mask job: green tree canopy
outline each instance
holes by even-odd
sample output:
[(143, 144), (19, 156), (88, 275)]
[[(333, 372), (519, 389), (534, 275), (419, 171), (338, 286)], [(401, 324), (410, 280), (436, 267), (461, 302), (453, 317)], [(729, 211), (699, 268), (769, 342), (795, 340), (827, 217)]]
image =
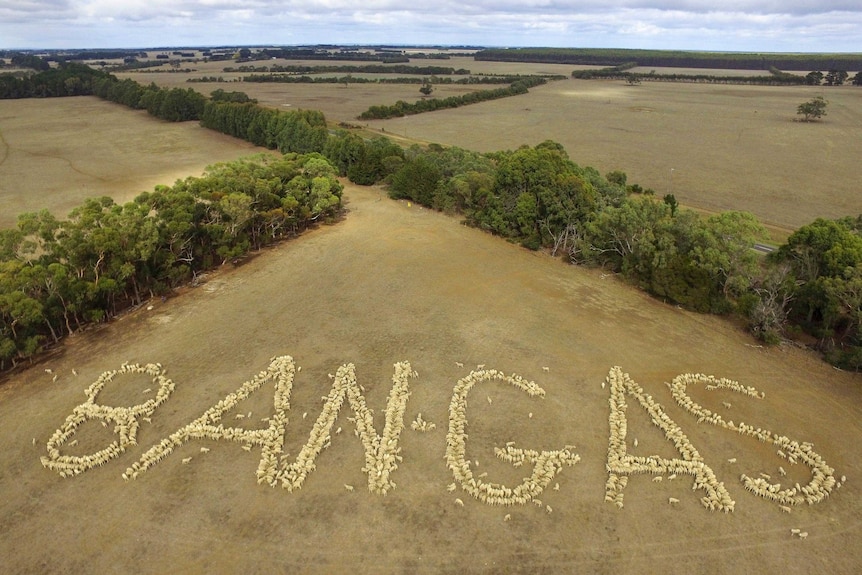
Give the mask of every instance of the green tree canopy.
[(826, 108), (828, 103), (822, 96), (818, 96), (808, 101), (801, 104), (797, 107), (797, 114), (802, 116), (802, 122), (809, 122), (817, 120), (826, 115)]

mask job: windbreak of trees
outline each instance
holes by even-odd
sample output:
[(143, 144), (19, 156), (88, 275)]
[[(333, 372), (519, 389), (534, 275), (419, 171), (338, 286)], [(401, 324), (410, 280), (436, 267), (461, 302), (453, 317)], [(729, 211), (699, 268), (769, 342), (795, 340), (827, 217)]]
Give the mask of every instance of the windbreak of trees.
[(44, 71), (50, 69), (50, 65), (48, 60), (39, 56), (33, 54), (17, 53), (13, 53), (10, 58), (10, 62), (13, 67), (30, 69), (40, 71)]
[(84, 65), (72, 63), (53, 68), (34, 74), (22, 75), (0, 74), (0, 99), (39, 98), (92, 95), (94, 82), (111, 77), (110, 75), (93, 69)]
[(180, 180), (173, 187), (160, 186), (121, 206), (106, 197), (89, 199), (62, 221), (47, 211), (20, 215), (17, 228), (0, 230), (0, 370), (7, 369), (33, 356), (45, 346), (85, 326), (110, 319), (120, 311), (196, 278), (200, 273), (222, 263), (240, 258), (250, 251), (295, 235), (313, 223), (336, 217), (340, 213), (342, 187), (331, 164), (319, 154), (280, 156), (264, 155), (209, 167), (203, 177)]
[(262, 107), (251, 102), (240, 103), (218, 100), (210, 100), (205, 103), (200, 118), (202, 126), (252, 143), (270, 149), (277, 149), (283, 153), (292, 152), (304, 153), (322, 152), (327, 141), (329, 134), (325, 118), (322, 112), (310, 110), (298, 110), (284, 111)]
[(98, 79), (93, 82), (93, 94), (104, 99), (136, 109), (143, 109), (153, 116), (168, 121), (174, 122), (199, 120), (206, 102), (206, 97), (190, 88), (185, 89), (177, 88), (161, 88), (152, 83), (148, 86), (144, 86), (130, 79), (119, 81), (113, 76)]
[[(422, 84), (429, 82), (435, 85), (439, 84), (452, 85), (512, 84), (522, 79), (536, 77), (534, 76), (513, 75), (501, 76), (471, 76), (455, 78), (448, 76), (441, 76), (420, 77), (416, 76), (400, 77), (372, 78), (360, 76), (323, 76), (272, 74), (253, 74), (242, 78), (242, 82), (267, 83), (310, 83), (333, 84)], [(186, 82), (206, 82), (219, 81), (211, 78), (199, 78), (190, 79)], [(550, 79), (562, 79), (562, 75)]]
[(400, 169), (404, 162), (404, 150), (389, 139), (384, 137), (379, 137), (368, 140), (346, 130), (340, 130), (329, 137), (322, 153), (332, 162), (339, 174), (348, 178), (351, 182), (362, 185), (372, 185), (386, 180), (393, 174)]
[(750, 213), (728, 212), (705, 218), (680, 208), (670, 193), (662, 199), (632, 183), (618, 170), (603, 176), (594, 169), (574, 164), (560, 145), (551, 141), (487, 155), (435, 145), (404, 150), (385, 137), (368, 139), (348, 130), (330, 130), (321, 111), (267, 109), (228, 92), (208, 100), (190, 90), (149, 88), (94, 72), (90, 85), (104, 98), (147, 110), (180, 110), (170, 117), (183, 117), (187, 101), (204, 126), (286, 154), (281, 160), (267, 157), (215, 166), (202, 178), (191, 178), (140, 196), (122, 207), (105, 198), (90, 200), (61, 222), (48, 212), (22, 215), (16, 229), (0, 231), (0, 370), (24, 360), (61, 335), (113, 315), (125, 307), (193, 278), (200, 271), (302, 230), (312, 222), (336, 216), (340, 207), (341, 187), (336, 174), (359, 184), (387, 183), (390, 195), (464, 217), (466, 223), (532, 249), (543, 249), (570, 262), (607, 268), (657, 297), (701, 312), (738, 314), (761, 340), (772, 343), (787, 335), (806, 339), (838, 367), (862, 370), (862, 219), (818, 220), (797, 230), (780, 249), (764, 259), (751, 249), (766, 232)]
[(772, 286), (776, 297), (785, 301), (785, 314), (796, 328), (815, 338), (816, 347), (825, 353), (827, 360), (835, 365), (856, 371), (862, 369), (862, 278), (862, 217), (834, 220), (818, 219), (794, 232), (784, 245), (770, 255), (773, 275)]
[(773, 67), (769, 69), (770, 75), (762, 75), (744, 76), (736, 75), (724, 76), (713, 74), (692, 74), (688, 73), (674, 74), (665, 73), (657, 74), (653, 71), (648, 73), (636, 73), (627, 71), (636, 64), (628, 63), (622, 65), (599, 69), (574, 70), (571, 77), (578, 79), (607, 79), (626, 80), (630, 83), (635, 84), (644, 81), (683, 82), (760, 85), (815, 85), (838, 86), (842, 85), (849, 80), (854, 85), (862, 85), (862, 72), (858, 72), (851, 80), (846, 70), (831, 70), (825, 74), (820, 71), (812, 71), (804, 76), (785, 72)]
[(266, 60), (274, 58), (279, 58), (291, 60), (333, 60), (372, 61), (386, 63), (408, 63), (411, 59), (400, 51), (382, 50), (373, 53), (351, 49), (338, 49), (323, 47), (318, 48), (267, 48), (255, 53), (249, 52), (244, 58), (241, 54), (241, 60)]
[(608, 79), (627, 80), (633, 83), (641, 81), (680, 82), (727, 84), (766, 85), (803, 85), (808, 83), (805, 76), (786, 73), (775, 69), (771, 70), (770, 75), (755, 75), (751, 76), (729, 75), (724, 76), (715, 74), (667, 73), (657, 74), (653, 72), (647, 73), (628, 72), (631, 66), (627, 64), (626, 68), (614, 67), (599, 69), (576, 70), (572, 72), (572, 77), (578, 79)]
[(387, 65), (377, 64), (355, 65), (319, 66), (295, 65), (276, 65), (225, 67), (222, 72), (262, 72), (300, 74), (342, 73), (353, 74), (394, 74), (417, 75), (469, 75), (470, 71), (466, 69), (456, 69), (451, 67), (433, 66), (413, 66), (401, 64)]
[(767, 236), (765, 231), (751, 214), (739, 212), (727, 212), (705, 219), (690, 210), (677, 210), (671, 197), (663, 201), (647, 196), (633, 196), (594, 215), (585, 226), (578, 230), (569, 252), (573, 262), (601, 266), (623, 275), (626, 279), (653, 295), (700, 312), (727, 313), (733, 310), (741, 297), (747, 293), (758, 270), (758, 257), (752, 249), (754, 242)]
[(136, 109), (145, 109), (151, 115), (169, 121), (181, 121), (198, 120), (202, 112), (206, 97), (192, 89), (169, 88), (161, 88), (153, 84), (144, 86), (130, 79), (120, 81), (113, 75), (80, 64), (70, 63), (43, 72), (23, 77), (0, 75), (0, 99), (58, 97), (92, 95)]
[(667, 50), (562, 48), (512, 48), (508, 49), (489, 49), (478, 51), (473, 57), (478, 60), (560, 63), (575, 65), (616, 66), (628, 62), (637, 62), (638, 66), (727, 69), (769, 70), (772, 66), (782, 70), (803, 71), (822, 69), (840, 69), (852, 71), (862, 71), (862, 55), (849, 53), (818, 54), (812, 53), (786, 54), (677, 51)]
[(679, 208), (674, 197), (632, 193), (641, 186), (627, 185), (625, 173), (616, 171), (602, 177), (595, 169), (574, 164), (558, 144), (548, 141), (531, 148), (486, 154), (436, 146), (407, 149), (401, 167), (386, 179), (392, 198), (408, 199), (431, 208), (462, 215), (467, 223), (532, 249), (544, 249), (575, 264), (598, 266), (615, 273), (656, 297), (700, 312), (738, 315), (760, 340), (776, 344), (783, 336), (806, 337), (832, 364), (857, 371), (862, 369), (862, 219), (818, 220), (794, 233), (785, 245), (765, 259), (752, 249), (755, 242), (768, 236), (762, 225), (748, 212), (727, 212), (707, 217)]
[(614, 172), (612, 182), (592, 168), (582, 168), (570, 160), (562, 147), (550, 141), (534, 146), (485, 156), (456, 149), (411, 150), (402, 168), (390, 178), (390, 194), (395, 198), (408, 198), (427, 207), (463, 214), (467, 223), (533, 249), (545, 249), (574, 263), (596, 265), (617, 272), (653, 295), (702, 312), (725, 313), (731, 311), (736, 300), (747, 290), (759, 260), (750, 246), (766, 232), (750, 214), (729, 212), (705, 220), (689, 210), (677, 213), (668, 202), (649, 196), (628, 196), (624, 176)]
[(512, 83), (509, 87), (490, 90), (482, 90), (457, 96), (453, 96), (441, 99), (436, 98), (419, 100), (411, 104), (400, 100), (393, 105), (384, 105), (372, 106), (360, 115), (359, 119), (385, 119), (434, 111), (444, 109), (449, 109), (495, 99), (518, 95), (527, 93), (529, 88), (546, 83), (547, 79), (540, 77), (527, 77)]

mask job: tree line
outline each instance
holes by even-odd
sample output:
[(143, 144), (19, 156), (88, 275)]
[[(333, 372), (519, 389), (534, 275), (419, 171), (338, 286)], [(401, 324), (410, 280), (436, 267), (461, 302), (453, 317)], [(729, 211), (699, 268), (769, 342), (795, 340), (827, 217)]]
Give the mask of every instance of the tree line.
[[(483, 76), (471, 76), (456, 78), (449, 76), (438, 76), (422, 77), (414, 76), (389, 78), (372, 78), (348, 75), (344, 76), (316, 76), (293, 74), (255, 74), (241, 77), (243, 82), (262, 83), (315, 83), (338, 84), (423, 84), (427, 82), (434, 84), (453, 85), (512, 84), (523, 79), (538, 77), (529, 75)], [(198, 79), (190, 78), (186, 82), (196, 82), (219, 81), (205, 78)], [(562, 78), (562, 76), (542, 76), (546, 79), (551, 78), (555, 79)]]
[(346, 48), (328, 47), (324, 46), (315, 48), (267, 48), (254, 52), (249, 49), (247, 54), (241, 56), (240, 60), (269, 60), (275, 58), (293, 60), (335, 60), (374, 61), (384, 63), (405, 63), (411, 61), (408, 56), (399, 51), (378, 50), (372, 53)]
[(8, 54), (4, 54), (4, 57), (9, 57), (11, 67), (36, 70), (37, 71), (42, 71), (50, 69), (50, 64), (48, 60), (33, 54), (13, 52)]
[(417, 75), (469, 75), (471, 70), (439, 66), (413, 66), (401, 64), (385, 65), (377, 64), (355, 65), (310, 66), (304, 65), (282, 65), (276, 64), (264, 66), (249, 66), (225, 67), (222, 72), (238, 72), (306, 74), (336, 73), (359, 74), (394, 74)]
[(458, 96), (452, 96), (440, 99), (435, 98), (419, 100), (411, 104), (400, 100), (392, 105), (380, 105), (372, 106), (360, 115), (359, 119), (367, 120), (372, 119), (386, 119), (411, 115), (445, 109), (449, 109), (495, 99), (503, 98), (527, 93), (529, 88), (546, 83), (546, 79), (542, 77), (526, 77), (513, 83), (508, 87), (489, 90), (483, 90), (472, 92)]
[(507, 49), (487, 49), (476, 52), (474, 58), (478, 60), (559, 63), (575, 65), (614, 66), (627, 62), (636, 62), (640, 66), (698, 68), (768, 70), (773, 67), (783, 70), (801, 71), (839, 69), (851, 71), (862, 71), (862, 55), (855, 53), (832, 53), (828, 54), (806, 53), (795, 54), (707, 52), (625, 49), (549, 48), (511, 48)]
[[(705, 218), (679, 207), (673, 195), (658, 198), (616, 171), (601, 175), (596, 169), (575, 164), (560, 145), (549, 141), (536, 146), (484, 154), (435, 145), (403, 149), (385, 137), (364, 138), (349, 129), (330, 129), (321, 111), (267, 109), (229, 92), (203, 101), (199, 119), (204, 126), (286, 154), (288, 166), (258, 160), (230, 168), (231, 178), (219, 167), (211, 187), (192, 178), (172, 188), (158, 188), (127, 206), (115, 206), (108, 199), (92, 200), (61, 223), (46, 213), (23, 215), (17, 229), (0, 233), (4, 277), (0, 286), (4, 367), (28, 357), (63, 330), (111, 316), (125, 302), (134, 302), (187, 280), (199, 271), (297, 230), (320, 218), (332, 217), (340, 203), (340, 189), (335, 174), (361, 185), (386, 184), (390, 195), (463, 217), (466, 223), (532, 249), (543, 249), (572, 263), (603, 267), (657, 297), (698, 311), (739, 316), (761, 340), (772, 343), (787, 335), (806, 339), (837, 366), (859, 371), (862, 364), (862, 219), (818, 220), (797, 230), (779, 250), (764, 258), (752, 250), (753, 243), (766, 235), (760, 223), (748, 213), (728, 212)], [(38, 263), (74, 275), (75, 297), (45, 303), (33, 294), (53, 297), (64, 280), (41, 278), (34, 285), (27, 276)], [(148, 88), (114, 80), (105, 84), (113, 101), (139, 105)], [(178, 210), (179, 223), (155, 225), (159, 210)], [(179, 205), (154, 201), (176, 191)], [(296, 163), (313, 161), (313, 169), (303, 164), (301, 178), (296, 181)], [(167, 238), (167, 248), (151, 248), (159, 238)], [(68, 239), (82, 248), (56, 247)], [(104, 222), (123, 222), (109, 233)], [(111, 241), (125, 250), (113, 255)], [(42, 314), (48, 308), (54, 310), (47, 321)], [(162, 259), (148, 259), (157, 251)]]
[[(680, 82), (730, 84), (759, 85), (823, 85), (832, 86), (843, 85), (849, 78), (848, 72), (844, 70), (831, 70), (825, 74), (819, 71), (812, 71), (805, 75), (794, 74), (782, 71), (774, 67), (769, 68), (770, 75), (750, 75), (752, 76), (683, 73), (666, 73), (658, 74), (654, 71), (647, 73), (628, 72), (637, 63), (625, 63), (621, 65), (598, 69), (581, 69), (573, 71), (571, 75), (576, 79), (587, 79), (625, 80), (631, 84), (637, 84), (643, 81)], [(862, 85), (862, 72), (858, 72), (851, 80), (852, 85)]]
[(92, 95), (94, 81), (109, 77), (109, 75), (81, 64), (70, 63), (31, 74), (0, 74), (0, 99), (36, 98)]
[(572, 72), (571, 76), (576, 79), (591, 80), (595, 79), (610, 80), (625, 80), (631, 83), (639, 83), (643, 81), (704, 83), (726, 84), (763, 85), (811, 85), (810, 75), (804, 76), (783, 72), (773, 68), (768, 75), (753, 75), (749, 76), (706, 74), (676, 73), (666, 73), (658, 74), (653, 71), (646, 73), (640, 73), (627, 71), (634, 66), (627, 65), (596, 69), (576, 70)]
[(108, 320), (121, 311), (191, 281), (215, 266), (241, 258), (248, 252), (295, 235), (316, 222), (332, 219), (340, 213), (342, 187), (331, 164), (319, 154), (273, 156), (268, 154), (208, 167), (203, 177), (189, 177), (170, 186), (159, 186), (120, 206), (108, 197), (88, 199), (62, 220), (47, 211), (20, 215), (16, 228), (0, 230), (0, 370), (10, 368), (38, 353), (42, 348), (90, 324)]
[(765, 258), (753, 250), (754, 243), (768, 236), (754, 216), (744, 212), (726, 212), (708, 217), (680, 208), (672, 194), (659, 198), (628, 182), (625, 174), (616, 170), (602, 177), (595, 169), (574, 164), (559, 144), (546, 142), (531, 148), (485, 154), (435, 146), (407, 150), (402, 166), (387, 178), (390, 196), (463, 216), (466, 223), (532, 249), (543, 249), (574, 264), (602, 267), (662, 300), (697, 311), (739, 317), (760, 340), (772, 344), (789, 335), (809, 342), (835, 365), (858, 372), (862, 366), (862, 217), (816, 221), (795, 231), (785, 244)]

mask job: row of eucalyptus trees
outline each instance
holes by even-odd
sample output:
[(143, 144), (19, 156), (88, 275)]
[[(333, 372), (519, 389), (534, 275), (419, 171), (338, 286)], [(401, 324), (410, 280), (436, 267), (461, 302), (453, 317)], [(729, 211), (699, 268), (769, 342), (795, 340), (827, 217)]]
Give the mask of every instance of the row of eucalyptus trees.
[(297, 234), (315, 223), (336, 218), (340, 212), (342, 187), (331, 164), (319, 154), (288, 154), (279, 157), (267, 154), (212, 166), (200, 177), (190, 177), (139, 195), (135, 200), (121, 205), (106, 197), (88, 199), (62, 220), (46, 210), (21, 215), (15, 228), (0, 230), (0, 371), (14, 366), (65, 336), (88, 325), (108, 320), (123, 310), (196, 279), (199, 274), (224, 263), (237, 260), (249, 252)]
[[(350, 129), (332, 129), (321, 112), (305, 110), (284, 111), (265, 108), (243, 98), (221, 95), (196, 104), (201, 125), (286, 154), (280, 161), (261, 158), (212, 167), (202, 179), (193, 178), (144, 194), (130, 204), (119, 207), (107, 198), (89, 200), (62, 222), (46, 212), (22, 215), (17, 228), (0, 232), (0, 369), (31, 356), (43, 345), (90, 322), (103, 320), (124, 307), (193, 279), (195, 274), (297, 231), (317, 220), (335, 217), (340, 206), (340, 175), (359, 185), (386, 184), (393, 198), (406, 198), (431, 208), (462, 216), (466, 223), (532, 249), (545, 249), (576, 264), (601, 266), (666, 301), (703, 312), (738, 314), (763, 341), (773, 342), (788, 334), (807, 334), (834, 364), (853, 369), (862, 367), (862, 224), (859, 219), (818, 220), (797, 230), (784, 245), (766, 258), (751, 249), (767, 233), (753, 215), (735, 211), (705, 217), (677, 207), (674, 197), (658, 198), (627, 182), (624, 172), (601, 173), (573, 162), (561, 145), (548, 141), (535, 146), (485, 154), (434, 145), (404, 149), (384, 137), (366, 138)], [(162, 91), (160, 111), (171, 91), (98, 77), (91, 84), (102, 96), (132, 107), (146, 107)]]

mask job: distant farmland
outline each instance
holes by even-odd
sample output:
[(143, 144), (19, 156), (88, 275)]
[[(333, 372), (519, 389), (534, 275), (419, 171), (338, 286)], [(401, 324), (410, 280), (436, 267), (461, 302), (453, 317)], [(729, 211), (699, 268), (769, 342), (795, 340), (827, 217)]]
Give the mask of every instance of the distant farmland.
[[(622, 81), (566, 80), (531, 89), (529, 94), (460, 108), (403, 118), (361, 123), (381, 134), (484, 151), (511, 149), (549, 139), (561, 143), (575, 162), (596, 167), (599, 171), (624, 170), (632, 181), (662, 193), (672, 192), (684, 204), (708, 210), (747, 210), (774, 227), (795, 228), (819, 217), (839, 217), (862, 213), (862, 203), (857, 192), (856, 166), (862, 154), (862, 141), (857, 137), (862, 124), (862, 89), (853, 86), (831, 87), (782, 87), (656, 83), (628, 86)], [(213, 62), (193, 66), (198, 71), (187, 73), (135, 72), (120, 76), (167, 86), (193, 87), (207, 94), (218, 88), (243, 90), (264, 105), (281, 108), (321, 109), (329, 121), (357, 123), (356, 116), (373, 105), (420, 99), (416, 85), (392, 85), (184, 83), (187, 77), (212, 76), (233, 63)], [(442, 60), (416, 60), (416, 65), (435, 65), (469, 69), (472, 73), (568, 74), (576, 67), (564, 64), (476, 61), (465, 56)], [(819, 123), (807, 125), (795, 122), (797, 104), (822, 93), (830, 102), (827, 116)], [(475, 86), (439, 85), (433, 96), (444, 97), (482, 88)], [(241, 78), (241, 73), (222, 74), (226, 80)], [(312, 61), (291, 63), (320, 64)]]

